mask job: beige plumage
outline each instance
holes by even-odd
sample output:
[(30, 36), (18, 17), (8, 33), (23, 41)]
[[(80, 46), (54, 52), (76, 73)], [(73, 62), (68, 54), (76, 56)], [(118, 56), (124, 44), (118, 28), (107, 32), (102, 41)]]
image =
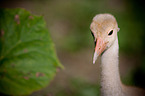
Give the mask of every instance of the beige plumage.
[(120, 79), (119, 69), (118, 62), (118, 48), (119, 50), (118, 42), (118, 38), (117, 33), (119, 30), (117, 22), (115, 18), (115, 17), (110, 14), (99, 14), (94, 17), (92, 22), (90, 26), (90, 28), (95, 38), (96, 43), (94, 55), (93, 62), (94, 64), (96, 60), (99, 55), (101, 55), (101, 69), (102, 67), (101, 76), (101, 95), (104, 96), (145, 96), (145, 91), (142, 89), (134, 87), (127, 86), (122, 84), (121, 80)]

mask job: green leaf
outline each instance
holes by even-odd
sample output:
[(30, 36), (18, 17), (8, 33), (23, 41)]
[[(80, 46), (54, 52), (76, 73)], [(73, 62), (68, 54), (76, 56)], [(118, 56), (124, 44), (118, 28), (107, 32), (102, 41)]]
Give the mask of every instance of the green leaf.
[(44, 20), (42, 16), (36, 16), (31, 14), (27, 11), (23, 9), (0, 9), (0, 92), (5, 94), (12, 95), (26, 95), (47, 86), (56, 74), (56, 68), (59, 67), (63, 68), (63, 67), (59, 62), (56, 55), (54, 48), (54, 45), (51, 39)]

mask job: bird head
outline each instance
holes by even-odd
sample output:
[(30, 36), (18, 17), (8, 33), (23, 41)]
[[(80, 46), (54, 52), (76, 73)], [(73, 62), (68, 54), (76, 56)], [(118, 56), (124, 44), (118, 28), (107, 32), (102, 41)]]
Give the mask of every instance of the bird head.
[(111, 46), (114, 42), (115, 41), (117, 36), (117, 32), (119, 31), (118, 25), (116, 20), (115, 17), (110, 14), (100, 14), (96, 15), (93, 19), (92, 24), (91, 22), (90, 28), (92, 32), (93, 37), (94, 35), (95, 42), (94, 40), (95, 44), (95, 50), (93, 60), (93, 65), (97, 59), (97, 57), (110, 47), (111, 47)]

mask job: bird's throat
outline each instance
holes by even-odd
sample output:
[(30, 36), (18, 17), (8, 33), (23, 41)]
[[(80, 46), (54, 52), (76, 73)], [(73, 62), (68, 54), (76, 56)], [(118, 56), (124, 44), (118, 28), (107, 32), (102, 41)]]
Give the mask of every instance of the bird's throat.
[(121, 95), (122, 93), (121, 82), (119, 72), (118, 57), (118, 48), (119, 50), (118, 43), (118, 38), (116, 38), (116, 39), (112, 46), (105, 51), (102, 55), (101, 60), (101, 69), (102, 67), (101, 75), (101, 88), (102, 96), (123, 96)]

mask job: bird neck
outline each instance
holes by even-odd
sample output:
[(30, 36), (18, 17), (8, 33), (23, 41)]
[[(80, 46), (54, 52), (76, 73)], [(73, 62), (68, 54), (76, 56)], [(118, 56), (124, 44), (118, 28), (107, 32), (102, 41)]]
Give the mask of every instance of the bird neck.
[(119, 71), (118, 60), (118, 52), (119, 48), (118, 43), (118, 38), (116, 38), (116, 39), (112, 46), (105, 51), (102, 55), (101, 60), (101, 66), (102, 70), (101, 75), (101, 87), (102, 87), (101, 91), (103, 96), (121, 96), (122, 92), (122, 87), (121, 89), (122, 84), (121, 83)]

